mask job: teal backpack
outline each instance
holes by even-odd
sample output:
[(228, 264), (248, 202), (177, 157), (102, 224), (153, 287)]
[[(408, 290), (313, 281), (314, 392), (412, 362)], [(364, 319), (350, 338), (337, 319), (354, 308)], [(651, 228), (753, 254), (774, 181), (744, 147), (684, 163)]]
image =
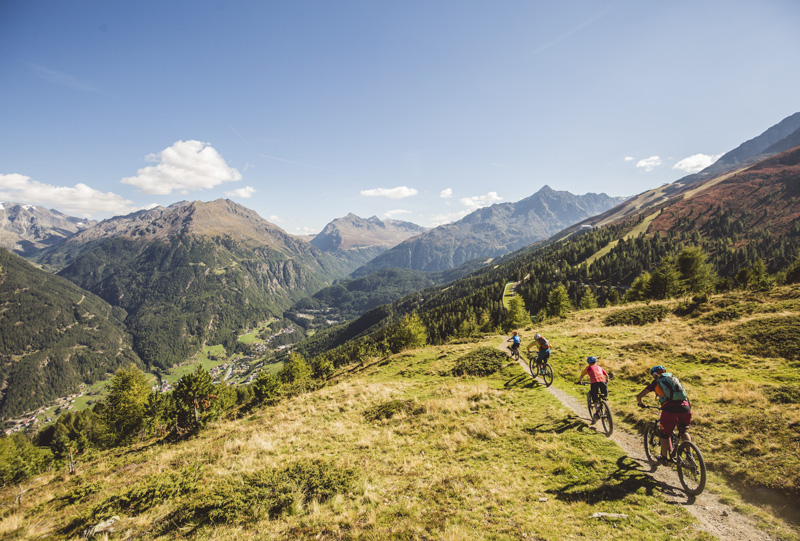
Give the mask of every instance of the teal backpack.
[(686, 392), (679, 379), (670, 373), (663, 373), (658, 380), (658, 384), (664, 392), (664, 396), (659, 398), (661, 402), (672, 401), (681, 402), (688, 399)]

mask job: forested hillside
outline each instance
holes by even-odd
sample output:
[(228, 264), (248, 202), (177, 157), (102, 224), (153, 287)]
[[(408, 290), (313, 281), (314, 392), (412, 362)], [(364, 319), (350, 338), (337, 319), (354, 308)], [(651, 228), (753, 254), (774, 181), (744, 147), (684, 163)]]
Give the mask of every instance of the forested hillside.
[[(544, 311), (554, 290), (562, 287), (572, 305), (579, 307), (585, 298), (601, 304), (618, 302), (645, 272), (648, 282), (651, 272), (664, 281), (676, 280), (674, 266), (677, 256), (688, 247), (699, 249), (715, 273), (714, 290), (721, 291), (759, 279), (754, 277), (787, 269), (800, 256), (800, 227), (795, 217), (800, 204), (800, 172), (796, 164), (800, 149), (795, 149), (764, 161), (745, 173), (718, 181), (687, 196), (683, 194), (660, 205), (644, 209), (639, 215), (615, 224), (553, 238), (541, 247), (533, 246), (504, 258), (494, 266), (480, 270), (443, 288), (434, 288), (411, 295), (388, 306), (380, 307), (351, 323), (314, 337), (302, 346), (309, 354), (318, 354), (341, 345), (343, 356), (356, 355), (365, 348), (379, 348), (401, 317), (414, 313), (420, 315), (434, 344), (452, 337), (469, 334), (470, 330), (501, 325), (506, 315), (501, 300), (506, 282), (520, 282), (517, 290), (529, 312), (536, 316)], [(656, 298), (672, 295), (676, 289), (666, 284)], [(668, 217), (682, 214), (682, 219), (669, 221)], [(695, 220), (685, 218), (691, 211)], [(363, 340), (346, 343), (359, 336)], [(760, 195), (745, 198), (744, 193)]]
[(23, 259), (0, 248), (0, 380), (2, 384), (2, 394), (0, 400), (0, 418), (6, 418), (37, 408), (55, 398), (77, 392), (80, 383), (90, 383), (107, 378), (121, 366), (132, 362), (142, 365), (137, 356), (131, 349), (131, 338), (124, 329), (125, 311), (113, 307), (96, 296), (81, 289), (66, 279), (39, 270)]
[(279, 316), (295, 302), (331, 283), (333, 279), (346, 275), (352, 268), (347, 259), (321, 252), (306, 242), (289, 235), (250, 210), (229, 201), (220, 200), (209, 203), (185, 203), (105, 221), (73, 238), (67, 243), (42, 255), (41, 262), (52, 267), (65, 266), (58, 274), (127, 311), (126, 323), (134, 337), (134, 348), (149, 367), (167, 368), (184, 361), (206, 343), (223, 344), (231, 350), (236, 347), (237, 332), (274, 316)]

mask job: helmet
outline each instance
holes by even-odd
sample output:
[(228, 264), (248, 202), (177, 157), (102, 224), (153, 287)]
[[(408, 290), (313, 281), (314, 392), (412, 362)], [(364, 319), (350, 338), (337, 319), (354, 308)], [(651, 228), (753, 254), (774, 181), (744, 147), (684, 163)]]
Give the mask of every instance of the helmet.
[(590, 357), (587, 357), (586, 362), (590, 365), (592, 365), (596, 363), (597, 361), (596, 357), (592, 356), (588, 356)]
[(513, 331), (512, 334), (515, 335), (519, 333), (517, 331)]
[(650, 369), (650, 373), (651, 375), (655, 375), (658, 373), (665, 372), (667, 371), (665, 367), (661, 365), (656, 365), (658, 366), (655, 366)]
[(541, 335), (537, 333), (537, 334), (534, 335), (534, 339), (537, 340), (542, 337), (541, 336)]

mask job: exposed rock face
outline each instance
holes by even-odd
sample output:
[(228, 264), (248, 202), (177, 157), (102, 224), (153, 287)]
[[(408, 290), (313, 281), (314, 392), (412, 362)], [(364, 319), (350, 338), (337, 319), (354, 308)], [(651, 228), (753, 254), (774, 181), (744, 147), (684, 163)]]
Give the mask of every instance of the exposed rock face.
[(0, 204), (0, 246), (25, 257), (31, 256), (47, 247), (58, 245), (74, 234), (95, 224), (96, 222), (66, 215), (56, 210), (48, 209), (38, 206), (6, 202)]

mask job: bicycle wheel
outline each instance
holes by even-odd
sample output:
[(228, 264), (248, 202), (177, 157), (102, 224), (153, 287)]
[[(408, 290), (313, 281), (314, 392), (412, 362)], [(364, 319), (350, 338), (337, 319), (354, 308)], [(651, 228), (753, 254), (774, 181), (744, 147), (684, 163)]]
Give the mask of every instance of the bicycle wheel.
[(535, 358), (531, 358), (529, 361), (529, 369), (531, 377), (535, 379), (537, 374), (537, 366)]
[(652, 463), (657, 462), (657, 459), (660, 454), (660, 441), (658, 424), (654, 422), (649, 424), (645, 427), (644, 436), (644, 444), (645, 454), (648, 460)]
[(696, 496), (702, 493), (704, 489), (706, 481), (706, 466), (701, 451), (693, 442), (685, 441), (678, 446), (676, 456), (678, 477), (687, 494)]
[(613, 419), (612, 414), (607, 402), (601, 399), (599, 408), (600, 412), (600, 419), (606, 436), (610, 436), (613, 431)]
[(590, 419), (594, 420), (593, 419), (593, 417), (596, 412), (596, 411), (592, 402), (591, 397), (591, 393), (587, 393), (586, 398), (587, 404), (587, 408), (589, 413)]
[(518, 348), (513, 348), (512, 351), (512, 358), (517, 361), (519, 360), (519, 356), (520, 356)]
[(549, 363), (544, 365), (542, 376), (545, 384), (548, 388), (552, 383), (554, 378), (554, 374), (551, 366)]

